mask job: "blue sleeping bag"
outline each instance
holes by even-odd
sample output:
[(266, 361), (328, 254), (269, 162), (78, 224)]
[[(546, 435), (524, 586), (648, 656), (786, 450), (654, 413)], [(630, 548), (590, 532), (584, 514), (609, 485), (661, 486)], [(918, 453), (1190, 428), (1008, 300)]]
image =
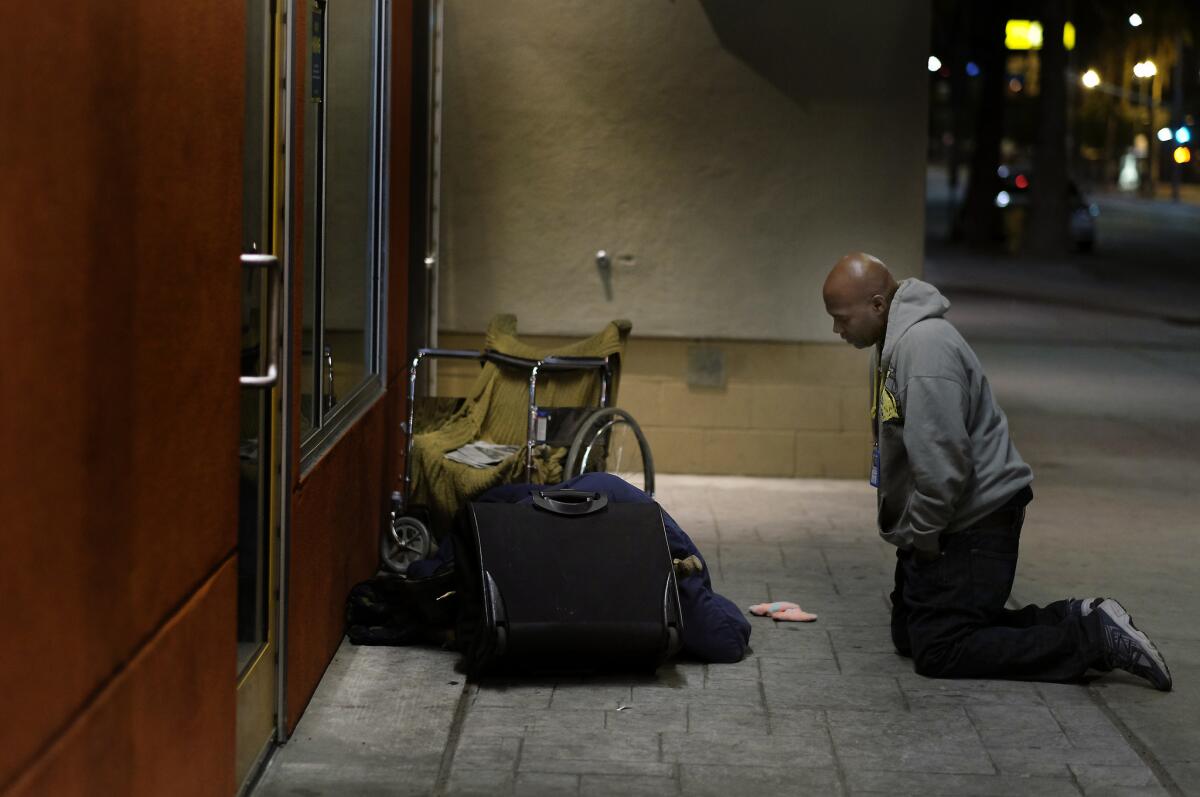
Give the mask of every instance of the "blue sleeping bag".
[[(745, 655), (751, 631), (749, 621), (731, 601), (713, 591), (706, 561), (702, 573), (678, 579), (678, 588), (683, 619), (682, 643), (684, 651), (704, 662), (729, 663), (740, 661)], [(605, 493), (613, 503), (655, 503), (650, 496), (617, 477), (606, 473), (588, 473), (554, 486), (525, 484), (503, 485), (490, 489), (474, 500), (481, 502), (506, 503), (531, 503), (533, 489), (572, 489)], [(672, 558), (683, 559), (695, 554), (704, 563), (704, 558), (689, 537), (666, 512), (661, 511)], [(448, 536), (434, 557), (411, 564), (407, 571), (410, 578), (426, 578), (453, 560), (452, 545)]]

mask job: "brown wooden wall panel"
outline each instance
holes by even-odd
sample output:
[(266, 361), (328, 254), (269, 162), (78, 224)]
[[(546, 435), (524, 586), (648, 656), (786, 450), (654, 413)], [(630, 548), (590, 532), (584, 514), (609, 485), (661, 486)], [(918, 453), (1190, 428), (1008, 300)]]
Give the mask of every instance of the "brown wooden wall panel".
[(389, 256), (388, 306), (389, 310), (387, 384), (390, 389), (405, 377), (409, 355), (405, 341), (407, 326), (409, 250), (411, 235), (411, 194), (413, 73), (412, 64), (413, 10), (410, 2), (398, 2), (393, 5), (391, 70), (388, 234)]
[(287, 706), (289, 733), (305, 708), (343, 636), (345, 599), (351, 587), (374, 573), (378, 565), (378, 538), (386, 509), (384, 440), (385, 400), (380, 400), (358, 421), (306, 477), (294, 498), (289, 565), (288, 641), (287, 662)]
[[(311, 5), (301, 4), (296, 10), (291, 21), (294, 29), (293, 44), (295, 55), (290, 79), (295, 88), (292, 105), (293, 119), (291, 163), (292, 196), (290, 262), (287, 267), (290, 278), (290, 308), (291, 328), (284, 332), (290, 337), (288, 350), (292, 353), (286, 373), (289, 379), (290, 405), (284, 408), (291, 429), (299, 430), (301, 416), (299, 398), (302, 394), (303, 304), (305, 286), (304, 273), (305, 253), (304, 240), (307, 221), (305, 213), (305, 133), (307, 100), (310, 90), (310, 65), (308, 53), (308, 41), (311, 18)], [(300, 434), (292, 434), (286, 455), (293, 466), (290, 471), (293, 491), (299, 483)]]
[[(409, 2), (398, 2), (392, 9), (391, 137), (389, 154), (388, 355), (385, 380), (389, 390), (302, 480), (295, 474), (292, 497), (289, 568), (287, 715), (289, 731), (294, 728), (344, 635), (344, 600), (353, 584), (371, 575), (378, 567), (378, 538), (398, 469), (399, 428), (406, 386), (404, 375), (409, 229), (412, 8)], [(293, 237), (295, 286), (292, 317), (303, 318), (303, 217), (298, 213)], [(295, 140), (302, 141), (308, 65), (300, 57), (294, 77), (302, 87), (297, 100)], [(296, 151), (294, 167), (298, 177), (294, 205), (303, 208), (302, 152)], [(299, 52), (306, 52), (308, 15), (298, 14), (296, 35)], [(293, 395), (299, 395), (299, 359), (293, 362)], [(299, 352), (300, 324), (292, 328), (293, 351)], [(290, 409), (294, 427), (300, 418), (296, 402)], [(292, 456), (299, 462), (299, 444), (296, 440)]]
[[(6, 398), (0, 417), (0, 511), (5, 555), (0, 563), (0, 684), (0, 788), (13, 780), (233, 551), (236, 535), (239, 336), (239, 274), (244, 3), (215, 4), (200, 13), (156, 0), (109, 0), (103, 3), (76, 3), (69, 14), (35, 2), (6, 5), (5, 24), (13, 32), (0, 52), (2, 121), (0, 131), (0, 339), (7, 342), (0, 386)], [(231, 615), (223, 640), (233, 647)]]
[(6, 797), (70, 797), (74, 795), (120, 795), (124, 797), (179, 797), (226, 796), (234, 793), (234, 729), (236, 586), (236, 559), (230, 557), (97, 697), (56, 742), (5, 793)]
[(413, 10), (410, 2), (397, 2), (393, 8), (392, 33), (393, 41), (391, 87), (389, 206), (388, 358), (386, 383), (388, 391), (387, 448), (388, 491), (401, 489), (404, 439), (398, 430), (407, 410), (407, 371), (410, 355), (407, 338), (409, 297), (408, 292), (412, 210), (410, 185), (412, 180), (413, 28)]

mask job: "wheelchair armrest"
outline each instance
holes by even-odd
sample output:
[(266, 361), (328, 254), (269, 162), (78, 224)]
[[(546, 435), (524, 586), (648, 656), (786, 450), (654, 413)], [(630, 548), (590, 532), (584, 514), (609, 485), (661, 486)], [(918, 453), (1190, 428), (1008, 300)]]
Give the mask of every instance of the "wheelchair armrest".
[(607, 367), (609, 363), (608, 358), (592, 357), (558, 356), (551, 356), (542, 360), (540, 364), (543, 369), (562, 370), (572, 370), (599, 369)]
[(420, 348), (411, 362), (411, 370), (414, 375), (422, 360), (426, 358), (438, 359), (442, 358), (457, 359), (470, 359), (479, 360), (483, 358), (484, 352), (473, 350), (464, 350), (429, 348)]
[(506, 354), (490, 349), (482, 353), (483, 359), (499, 364), (530, 370), (536, 367), (540, 370), (577, 370), (600, 369), (607, 367), (609, 358), (598, 357), (550, 356), (540, 360), (529, 359)]

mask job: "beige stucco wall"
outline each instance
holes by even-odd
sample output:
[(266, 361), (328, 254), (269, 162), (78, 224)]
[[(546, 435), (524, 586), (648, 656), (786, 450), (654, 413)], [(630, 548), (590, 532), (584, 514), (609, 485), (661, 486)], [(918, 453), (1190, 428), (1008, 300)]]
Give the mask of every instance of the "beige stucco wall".
[[(901, 278), (922, 272), (929, 0), (888, 3), (854, 0), (837, 4), (776, 0), (510, 0), (502, 3), (446, 0), (439, 322), (444, 346), (479, 347), (489, 318), (502, 311), (518, 314), (521, 332), (549, 343), (593, 333), (614, 317), (634, 321), (618, 402), (643, 424), (660, 471), (780, 476), (866, 477), (869, 465), (867, 358), (832, 335), (819, 290), (830, 265), (848, 250), (863, 249), (881, 256)], [(698, 343), (719, 352), (725, 365), (717, 387), (701, 387), (689, 372), (688, 351)], [(449, 366), (438, 381), (444, 392), (461, 392), (472, 373)], [(614, 263), (607, 286), (593, 259), (603, 248)]]
[[(922, 258), (924, 162), (929, 11), (927, 2), (880, 3), (863, 0), (824, 4), (757, 0), (613, 0), (606, 2), (515, 0), (501, 3), (447, 0), (445, 18), (443, 180), (440, 321), (444, 329), (481, 331), (498, 311), (515, 312), (527, 332), (584, 335), (614, 317), (631, 318), (638, 336), (787, 341), (832, 341), (819, 297), (820, 282), (837, 256), (858, 247), (882, 256), (902, 276), (918, 274)], [(593, 261), (598, 248), (614, 258), (609, 293)]]
[[(705, 345), (724, 354), (726, 383), (722, 388), (690, 387), (687, 376), (690, 341), (636, 337), (630, 339), (624, 358), (617, 404), (631, 413), (643, 429), (659, 472), (792, 477), (866, 478), (869, 470), (871, 439), (867, 415), (869, 403), (869, 368), (866, 355), (844, 344), (708, 341)], [(480, 369), (472, 362), (443, 361), (437, 365), (439, 394), (464, 396)], [(484, 342), (481, 334), (445, 333), (441, 344), (451, 348), (480, 349)], [(549, 348), (567, 342), (568, 338), (521, 336), (533, 344)]]

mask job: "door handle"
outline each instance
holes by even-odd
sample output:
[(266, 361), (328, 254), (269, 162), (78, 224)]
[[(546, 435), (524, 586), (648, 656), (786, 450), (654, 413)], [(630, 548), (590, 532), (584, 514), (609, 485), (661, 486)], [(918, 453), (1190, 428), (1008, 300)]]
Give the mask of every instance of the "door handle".
[(279, 324), (282, 296), (282, 275), (278, 259), (275, 255), (257, 254), (242, 254), (240, 260), (244, 269), (266, 268), (268, 272), (268, 294), (266, 303), (268, 312), (267, 369), (265, 375), (240, 376), (239, 382), (242, 387), (259, 388), (272, 388), (278, 380), (279, 344)]

